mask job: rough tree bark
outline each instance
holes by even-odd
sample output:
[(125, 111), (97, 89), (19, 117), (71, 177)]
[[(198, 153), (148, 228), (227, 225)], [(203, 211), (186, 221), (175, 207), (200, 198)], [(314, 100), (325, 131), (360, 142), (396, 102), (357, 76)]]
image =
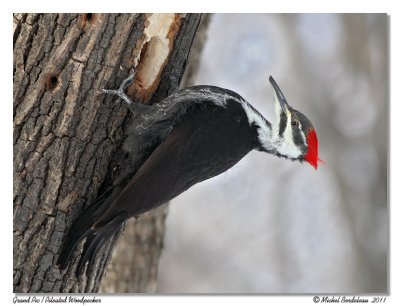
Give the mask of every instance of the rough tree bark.
[[(98, 256), (94, 265), (83, 275), (75, 276), (77, 257), (64, 272), (55, 267), (63, 237), (79, 214), (91, 203), (101, 191), (109, 186), (126, 158), (121, 149), (130, 117), (127, 108), (121, 104), (115, 104), (115, 97), (106, 97), (101, 93), (100, 88), (116, 88), (127, 75), (130, 68), (136, 67), (137, 75), (134, 82), (127, 90), (131, 97), (144, 103), (156, 103), (178, 88), (201, 16), (197, 14), (15, 14), (14, 18), (14, 169), (14, 247), (13, 280), (15, 292), (94, 292), (98, 290), (117, 238), (113, 238)], [(161, 208), (154, 213), (150, 213), (136, 222), (135, 258), (137, 258), (137, 292), (148, 291), (155, 278), (163, 238), (165, 211)], [(75, 255), (79, 256), (82, 247), (81, 243)]]
[[(125, 228), (114, 250), (110, 263), (107, 268), (106, 274), (101, 285), (100, 292), (109, 293), (116, 293), (114, 292), (125, 293), (143, 291), (143, 286), (138, 280), (138, 264), (142, 263), (141, 266), (145, 269), (149, 264), (142, 260), (138, 261), (138, 255), (136, 243), (138, 238), (137, 233), (144, 231), (136, 229), (139, 224), (136, 220), (131, 219), (126, 222)], [(197, 74), (203, 47), (206, 40), (206, 36), (211, 14), (204, 14), (191, 49), (189, 60), (182, 79), (181, 84), (182, 88), (194, 85), (194, 81)], [(157, 278), (157, 269), (154, 269), (154, 276), (151, 281), (145, 282), (145, 292), (153, 292), (156, 290)], [(165, 217), (167, 205), (163, 205), (152, 212), (142, 215), (141, 218), (148, 218), (154, 214), (160, 214)], [(164, 231), (164, 222), (156, 222), (152, 228), (162, 227), (161, 233)], [(157, 262), (162, 249), (159, 248), (160, 253), (156, 257)], [(156, 264), (152, 267), (156, 268), (159, 266)], [(158, 243), (162, 243), (162, 238)], [(148, 225), (153, 223), (144, 223)]]

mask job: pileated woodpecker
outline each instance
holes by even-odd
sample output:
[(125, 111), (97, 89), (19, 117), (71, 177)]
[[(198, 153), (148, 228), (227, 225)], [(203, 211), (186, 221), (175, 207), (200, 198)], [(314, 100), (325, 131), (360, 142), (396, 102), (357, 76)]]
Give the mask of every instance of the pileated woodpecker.
[(99, 249), (122, 225), (127, 218), (135, 217), (160, 205), (174, 198), (196, 184), (220, 174), (232, 167), (253, 149), (293, 160), (306, 161), (317, 169), (318, 163), (318, 144), (316, 132), (308, 118), (290, 106), (274, 79), (270, 75), (269, 80), (274, 90), (276, 119), (274, 125), (267, 121), (259, 112), (237, 93), (229, 90), (213, 86), (196, 86), (176, 91), (159, 103), (150, 106), (132, 102), (123, 91), (134, 78), (133, 74), (123, 82), (118, 90), (102, 90), (106, 93), (116, 94), (126, 102), (134, 117), (124, 149), (134, 158), (148, 152), (148, 158), (129, 181), (117, 179), (111, 188), (99, 197), (75, 222), (63, 243), (58, 263), (61, 269), (66, 267), (78, 243), (86, 237), (84, 248), (76, 272), (80, 272), (87, 262), (91, 262)]

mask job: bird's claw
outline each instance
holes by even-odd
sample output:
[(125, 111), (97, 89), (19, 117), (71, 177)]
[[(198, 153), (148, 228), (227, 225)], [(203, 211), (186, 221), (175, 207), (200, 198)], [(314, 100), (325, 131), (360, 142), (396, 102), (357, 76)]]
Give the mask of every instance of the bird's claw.
[(132, 82), (135, 76), (135, 72), (132, 72), (127, 78), (123, 80), (123, 81), (117, 90), (111, 89), (101, 89), (103, 93), (108, 94), (116, 95), (121, 99), (125, 101), (129, 106), (132, 102), (129, 97), (125, 94), (125, 90)]

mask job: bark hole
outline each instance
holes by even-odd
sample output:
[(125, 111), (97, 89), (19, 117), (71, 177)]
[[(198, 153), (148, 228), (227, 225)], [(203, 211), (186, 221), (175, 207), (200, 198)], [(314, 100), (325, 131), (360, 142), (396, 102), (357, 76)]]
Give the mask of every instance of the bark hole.
[(55, 89), (59, 83), (58, 76), (53, 74), (51, 74), (46, 77), (46, 89), (47, 91), (51, 91)]
[(93, 23), (95, 19), (95, 14), (91, 13), (85, 13), (84, 15), (83, 13), (82, 20), (82, 26), (84, 29), (86, 25), (89, 24), (89, 25)]
[(85, 15), (86, 19), (87, 22), (91, 22), (93, 17), (93, 14), (92, 13), (88, 13)]

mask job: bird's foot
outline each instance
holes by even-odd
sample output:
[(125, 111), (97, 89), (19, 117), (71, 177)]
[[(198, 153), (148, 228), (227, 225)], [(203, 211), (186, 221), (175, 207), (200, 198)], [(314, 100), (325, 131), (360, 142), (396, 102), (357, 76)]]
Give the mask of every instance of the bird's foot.
[(126, 95), (125, 90), (132, 82), (135, 76), (135, 71), (133, 71), (127, 78), (123, 80), (123, 81), (117, 90), (107, 89), (102, 89), (103, 93), (109, 94), (116, 95), (121, 99), (125, 101), (128, 105), (131, 105), (133, 103), (131, 99)]

